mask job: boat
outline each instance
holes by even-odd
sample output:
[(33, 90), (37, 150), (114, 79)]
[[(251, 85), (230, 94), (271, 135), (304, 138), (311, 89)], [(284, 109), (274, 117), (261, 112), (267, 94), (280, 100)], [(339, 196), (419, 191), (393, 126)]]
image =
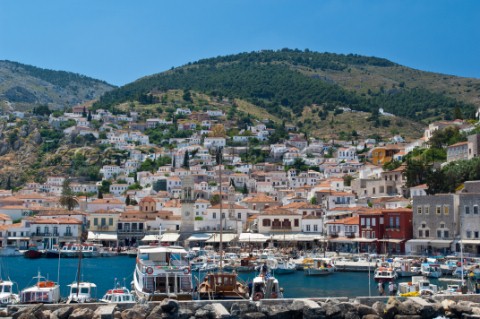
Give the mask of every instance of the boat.
[(398, 276), (401, 277), (407, 277), (416, 276), (420, 274), (421, 273), (421, 269), (420, 267), (415, 260), (411, 259), (398, 259), (400, 260), (395, 260), (394, 265), (395, 263), (395, 270)]
[(19, 295), (14, 293), (14, 283), (10, 280), (0, 280), (0, 306), (4, 307), (5, 306), (18, 303), (19, 301)]
[(237, 272), (251, 272), (255, 271), (256, 265), (255, 260), (256, 262), (256, 258), (252, 257), (245, 257), (240, 260), (240, 264), (236, 269)]
[(48, 280), (44, 277), (38, 271), (38, 275), (33, 279), (37, 279), (37, 283), (30, 287), (23, 289), (20, 294), (20, 303), (58, 303), (60, 300), (60, 287), (57, 283)]
[(95, 302), (96, 287), (97, 287), (94, 283), (86, 282), (74, 282), (68, 285), (70, 289), (69, 295), (67, 299), (67, 303), (84, 303)]
[(455, 270), (458, 267), (456, 266), (460, 266), (460, 262), (455, 260), (447, 260), (442, 264), (440, 264), (440, 269), (443, 275), (452, 275)]
[(253, 280), (251, 284), (251, 289), (249, 286), (250, 294), (250, 300), (254, 301), (258, 301), (264, 299), (274, 299), (283, 298), (283, 289), (279, 285), (279, 281), (274, 277), (267, 272), (263, 272), (256, 276)]
[(15, 246), (6, 246), (0, 249), (0, 257), (14, 257), (21, 256), (22, 254), (19, 250), (19, 248)]
[(304, 270), (304, 274), (310, 276), (324, 276), (329, 275), (334, 273), (335, 269), (330, 258), (312, 258), (313, 262), (313, 266), (305, 267)]
[(138, 251), (137, 260), (133, 275), (132, 288), (138, 299), (143, 301), (160, 301), (168, 297), (172, 294), (175, 294), (178, 300), (192, 300), (192, 280), (188, 263), (185, 258), (187, 252), (183, 247), (175, 246), (139, 246)]
[(431, 278), (439, 278), (442, 276), (442, 272), (439, 266), (439, 264), (426, 263), (422, 263), (421, 266), (421, 274), (424, 276)]
[(275, 274), (278, 275), (290, 274), (295, 272), (296, 270), (296, 265), (291, 261), (286, 259), (282, 259), (277, 262), (277, 267), (274, 271)]
[(50, 249), (45, 250), (44, 255), (44, 257), (49, 258), (59, 258), (60, 256), (60, 252), (58, 248), (58, 246), (56, 246)]
[(411, 282), (402, 282), (398, 284), (398, 295), (402, 297), (409, 297), (428, 296), (435, 295), (438, 291), (438, 286), (432, 284), (426, 279), (422, 276), (413, 276)]
[(30, 259), (37, 259), (42, 257), (43, 253), (43, 252), (39, 250), (37, 246), (33, 245), (30, 245), (28, 249), (24, 253), (24, 257)]
[(100, 250), (98, 246), (93, 244), (83, 244), (82, 246), (81, 244), (82, 257), (84, 258), (88, 258), (99, 257), (100, 255)]
[(205, 276), (202, 283), (198, 287), (198, 298), (203, 300), (248, 299), (249, 295), (247, 285), (239, 281), (235, 272), (231, 273), (223, 272), (217, 273), (210, 273)]
[(394, 280), (398, 277), (394, 268), (388, 265), (383, 264), (375, 270), (374, 274), (374, 278), (376, 281), (380, 281), (385, 282)]
[(121, 303), (136, 303), (136, 299), (135, 296), (130, 290), (123, 286), (124, 287), (117, 285), (119, 284), (115, 284), (113, 289), (109, 289), (105, 294), (100, 300), (100, 302), (108, 303), (112, 303), (116, 304)]

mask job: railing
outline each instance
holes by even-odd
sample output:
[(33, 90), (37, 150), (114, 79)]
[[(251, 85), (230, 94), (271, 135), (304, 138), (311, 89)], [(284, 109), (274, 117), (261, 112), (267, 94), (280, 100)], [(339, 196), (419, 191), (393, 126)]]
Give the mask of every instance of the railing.
[(116, 231), (119, 233), (145, 233), (145, 231), (144, 230), (130, 229), (120, 229)]
[(74, 235), (70, 232), (65, 232), (64, 235), (66, 237), (71, 237)]
[(347, 238), (355, 238), (356, 237), (354, 232), (346, 232), (345, 234)]
[(292, 226), (290, 225), (272, 225), (271, 228), (273, 230), (283, 229), (287, 229), (291, 230), (292, 228)]

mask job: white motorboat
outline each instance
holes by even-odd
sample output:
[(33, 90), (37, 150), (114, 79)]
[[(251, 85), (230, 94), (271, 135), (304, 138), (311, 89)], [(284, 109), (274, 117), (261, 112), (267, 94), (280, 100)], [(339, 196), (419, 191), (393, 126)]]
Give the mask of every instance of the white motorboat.
[(379, 267), (375, 269), (374, 278), (377, 281), (386, 282), (396, 280), (397, 276), (395, 269), (389, 265), (385, 264), (384, 264)]
[(67, 303), (85, 303), (92, 302), (96, 301), (95, 297), (96, 293), (96, 287), (97, 287), (94, 283), (86, 282), (74, 282), (68, 285), (70, 289), (69, 295), (67, 299)]
[(395, 270), (398, 276), (401, 277), (407, 277), (416, 276), (420, 274), (421, 270), (415, 260), (411, 259), (399, 259), (394, 261)]
[(134, 294), (131, 293), (130, 290), (125, 287), (118, 287), (118, 286), (113, 289), (108, 290), (105, 294), (100, 300), (101, 302), (108, 303), (136, 303), (136, 299)]
[(413, 276), (411, 282), (402, 282), (398, 284), (398, 295), (404, 297), (411, 297), (422, 296), (433, 295), (438, 292), (438, 286), (432, 284), (422, 276)]
[(192, 300), (192, 279), (189, 266), (185, 258), (187, 252), (183, 247), (173, 246), (139, 246), (138, 251), (137, 262), (134, 270), (132, 283), (134, 291), (139, 300), (152, 301), (160, 301), (168, 297), (172, 294), (175, 294), (178, 300)]
[(15, 304), (19, 302), (19, 295), (14, 293), (14, 284), (12, 281), (8, 280), (0, 280), (0, 305), (2, 306), (6, 306), (11, 304)]
[(48, 280), (44, 277), (39, 272), (37, 276), (33, 278), (38, 280), (35, 285), (22, 290), (20, 294), (20, 303), (58, 303), (60, 300), (60, 287), (57, 283)]
[(292, 262), (286, 259), (282, 259), (277, 262), (277, 267), (274, 271), (274, 273), (278, 275), (289, 274), (294, 273), (296, 270), (296, 265)]
[(16, 257), (24, 255), (20, 252), (18, 247), (14, 246), (6, 246), (0, 249), (0, 257)]
[(258, 301), (262, 299), (272, 299), (283, 298), (283, 289), (280, 288), (278, 279), (272, 276), (268, 273), (261, 273), (252, 280), (250, 291), (250, 300), (254, 301)]
[(426, 263), (422, 263), (421, 266), (421, 274), (424, 276), (431, 278), (439, 278), (442, 276), (442, 272), (440, 268), (439, 264)]
[(313, 262), (313, 265), (304, 268), (304, 274), (310, 276), (324, 276), (329, 275), (334, 273), (335, 269), (330, 258), (312, 258)]

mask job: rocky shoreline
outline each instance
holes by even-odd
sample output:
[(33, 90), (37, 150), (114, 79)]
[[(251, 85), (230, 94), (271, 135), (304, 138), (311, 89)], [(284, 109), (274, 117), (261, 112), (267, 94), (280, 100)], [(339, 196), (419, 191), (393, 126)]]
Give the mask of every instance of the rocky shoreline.
[(440, 317), (453, 318), (480, 318), (480, 295), (461, 295), (429, 298), (411, 297), (413, 298), (378, 297), (369, 298), (365, 297), (352, 299), (344, 298), (263, 300), (258, 302), (242, 301), (178, 301), (174, 299), (166, 299), (158, 303), (134, 304), (99, 304), (45, 305), (41, 304), (33, 305), (13, 305), (0, 312), (0, 317), (10, 317), (14, 319), (204, 319), (309, 319), (427, 319)]

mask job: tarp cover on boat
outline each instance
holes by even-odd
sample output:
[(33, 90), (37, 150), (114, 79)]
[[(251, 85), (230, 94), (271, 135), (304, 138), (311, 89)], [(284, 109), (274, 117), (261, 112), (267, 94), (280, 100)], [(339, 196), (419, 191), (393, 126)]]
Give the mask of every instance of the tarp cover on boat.
[(175, 242), (179, 239), (180, 235), (181, 234), (175, 233), (163, 233), (165, 234), (161, 235), (161, 242)]
[[(238, 235), (236, 234), (228, 233), (224, 233), (226, 234), (222, 234), (222, 242), (229, 242), (235, 239)], [(214, 233), (207, 241), (206, 239), (206, 243), (215, 243), (220, 242), (220, 234), (216, 233)]]
[(101, 240), (108, 241), (116, 241), (118, 238), (116, 233), (109, 233), (95, 232), (89, 231), (88, 234), (88, 240), (93, 241), (103, 241)]
[(241, 233), (239, 237), (239, 242), (259, 242), (263, 243), (270, 239), (270, 237), (263, 234), (257, 233)]

